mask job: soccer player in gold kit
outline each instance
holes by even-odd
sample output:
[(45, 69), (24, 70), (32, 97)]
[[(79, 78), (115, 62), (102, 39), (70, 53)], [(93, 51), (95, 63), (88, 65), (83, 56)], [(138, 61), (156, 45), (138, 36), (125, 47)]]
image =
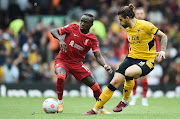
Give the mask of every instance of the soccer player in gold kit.
[[(131, 103), (130, 101), (129, 105), (136, 105), (137, 99), (136, 91), (138, 84), (138, 80), (142, 81), (141, 82), (142, 88), (142, 105), (144, 106), (148, 106), (147, 93), (149, 85), (148, 84), (148, 76), (146, 76), (148, 75), (144, 76), (139, 79), (134, 79), (135, 84), (133, 89), (132, 91), (133, 93), (131, 94), (133, 94), (131, 98)], [(140, 20), (144, 20), (146, 18), (146, 14), (144, 9), (141, 7), (137, 8), (136, 7), (135, 13), (135, 17)], [(155, 42), (156, 46), (156, 51), (160, 51), (160, 42), (157, 37), (157, 36), (154, 35)], [(124, 45), (128, 45), (128, 39), (126, 39), (126, 43), (125, 41)], [(127, 46), (126, 46), (127, 48), (129, 47)]]
[[(119, 103), (113, 110), (115, 112), (121, 112), (127, 105), (128, 107), (129, 98), (132, 90), (134, 86), (134, 82), (133, 78), (138, 78), (146, 75), (152, 71), (154, 67), (154, 62), (155, 58), (160, 59), (164, 58), (165, 60), (165, 52), (167, 45), (167, 36), (161, 31), (151, 23), (147, 21), (141, 20), (136, 19), (134, 11), (133, 12), (134, 6), (131, 4), (128, 6), (121, 7), (118, 13), (120, 24), (125, 28), (127, 32), (127, 36), (129, 43), (130, 47), (129, 48), (129, 54), (120, 65), (118, 69), (117, 69), (111, 82), (110, 83), (101, 94), (93, 109), (87, 112), (83, 113), (83, 114), (87, 115), (94, 114), (98, 114), (98, 110), (111, 98), (114, 92), (120, 85), (124, 83), (123, 96), (123, 98)], [(160, 52), (156, 52), (156, 47), (154, 39), (154, 35), (160, 36), (161, 40), (161, 50)]]

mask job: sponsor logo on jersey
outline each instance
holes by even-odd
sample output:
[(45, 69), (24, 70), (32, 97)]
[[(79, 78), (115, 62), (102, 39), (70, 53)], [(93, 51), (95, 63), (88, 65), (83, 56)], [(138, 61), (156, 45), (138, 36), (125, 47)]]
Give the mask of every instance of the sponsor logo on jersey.
[(137, 33), (141, 33), (141, 30), (139, 29), (137, 29)]
[(72, 40), (69, 44), (70, 46), (82, 51), (85, 49), (81, 46), (77, 44)]

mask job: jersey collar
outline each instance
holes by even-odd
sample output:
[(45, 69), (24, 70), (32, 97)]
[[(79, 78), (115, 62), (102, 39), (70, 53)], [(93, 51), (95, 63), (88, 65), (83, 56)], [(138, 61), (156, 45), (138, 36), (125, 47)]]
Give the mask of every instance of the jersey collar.
[(87, 36), (91, 33), (90, 32), (86, 34), (82, 33), (80, 29), (80, 28), (79, 26), (79, 31), (81, 35)]
[(137, 19), (136, 19), (134, 24), (132, 28), (132, 29), (136, 26), (137, 22)]

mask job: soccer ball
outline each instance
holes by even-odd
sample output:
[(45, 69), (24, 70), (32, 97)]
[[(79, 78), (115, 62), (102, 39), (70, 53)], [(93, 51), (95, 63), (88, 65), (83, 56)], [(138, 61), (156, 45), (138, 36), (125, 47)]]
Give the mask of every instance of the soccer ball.
[(51, 98), (46, 99), (43, 103), (43, 110), (47, 113), (53, 113), (57, 112), (58, 104), (58, 103), (55, 99)]

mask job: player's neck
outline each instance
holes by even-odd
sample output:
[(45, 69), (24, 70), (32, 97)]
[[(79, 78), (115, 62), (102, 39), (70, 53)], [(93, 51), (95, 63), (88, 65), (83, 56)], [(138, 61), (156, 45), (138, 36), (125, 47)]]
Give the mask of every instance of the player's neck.
[(90, 33), (89, 32), (89, 30), (84, 30), (80, 29), (80, 31), (84, 34)]
[(136, 18), (132, 18), (134, 19), (131, 19), (129, 25), (130, 25), (129, 28), (133, 28), (136, 22)]

